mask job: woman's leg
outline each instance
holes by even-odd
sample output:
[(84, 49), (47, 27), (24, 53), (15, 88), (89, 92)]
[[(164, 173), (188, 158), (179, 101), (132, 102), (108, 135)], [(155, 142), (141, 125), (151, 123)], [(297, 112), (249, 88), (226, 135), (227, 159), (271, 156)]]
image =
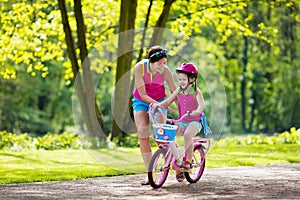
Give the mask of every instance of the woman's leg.
[(137, 130), (140, 144), (140, 149), (144, 163), (146, 170), (147, 171), (148, 171), (148, 167), (150, 160), (152, 156), (152, 153), (150, 145), (149, 132), (149, 117), (147, 112), (145, 111), (137, 111), (135, 112), (134, 113), (134, 117)]

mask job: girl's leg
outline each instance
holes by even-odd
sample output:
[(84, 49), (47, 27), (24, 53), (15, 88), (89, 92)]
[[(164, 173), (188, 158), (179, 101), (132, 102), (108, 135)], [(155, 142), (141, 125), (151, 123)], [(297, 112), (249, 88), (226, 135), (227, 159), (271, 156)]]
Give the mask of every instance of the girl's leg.
[(193, 138), (198, 132), (198, 127), (194, 124), (190, 124), (186, 129), (184, 133), (184, 146), (186, 155), (186, 159), (187, 161), (191, 161), (193, 154)]
[(152, 153), (150, 145), (149, 132), (149, 117), (147, 112), (145, 111), (136, 111), (138, 112), (134, 112), (134, 117), (137, 130), (140, 144), (140, 149), (144, 163), (146, 170), (147, 172), (148, 170), (148, 166), (152, 156)]

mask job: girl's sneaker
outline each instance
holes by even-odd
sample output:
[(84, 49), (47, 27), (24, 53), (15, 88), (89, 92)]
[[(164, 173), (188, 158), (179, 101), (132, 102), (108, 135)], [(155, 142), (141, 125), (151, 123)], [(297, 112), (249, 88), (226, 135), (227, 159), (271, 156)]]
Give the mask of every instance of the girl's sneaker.
[(182, 165), (180, 166), (182, 167), (189, 170), (190, 168), (191, 170), (191, 161), (189, 160), (187, 160), (186, 155), (183, 157)]
[(176, 180), (179, 182), (181, 182), (185, 179), (184, 172), (178, 171), (176, 171)]
[(191, 169), (191, 162), (187, 160), (186, 160), (184, 161), (183, 162), (183, 163), (182, 167), (186, 169)]

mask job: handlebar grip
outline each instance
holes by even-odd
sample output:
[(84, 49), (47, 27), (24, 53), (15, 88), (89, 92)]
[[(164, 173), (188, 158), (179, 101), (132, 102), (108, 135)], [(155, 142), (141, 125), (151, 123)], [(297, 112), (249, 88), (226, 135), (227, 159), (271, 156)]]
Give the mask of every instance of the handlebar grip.
[[(154, 109), (153, 110), (153, 105), (152, 102), (149, 106), (149, 109), (150, 107), (148, 114), (149, 112), (150, 120), (154, 123), (165, 123), (166, 119), (167, 119), (166, 117), (166, 113), (164, 112), (162, 108), (158, 107)], [(162, 117), (161, 121), (164, 121), (162, 122), (158, 122), (160, 121), (156, 118), (158, 117), (156, 116), (158, 112), (159, 112)]]

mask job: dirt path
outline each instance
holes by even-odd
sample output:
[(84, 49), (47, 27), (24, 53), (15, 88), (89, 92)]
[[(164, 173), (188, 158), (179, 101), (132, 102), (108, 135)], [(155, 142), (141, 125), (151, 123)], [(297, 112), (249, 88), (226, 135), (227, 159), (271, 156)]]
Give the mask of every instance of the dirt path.
[(300, 162), (293, 164), (267, 166), (247, 167), (219, 168), (215, 169), (206, 169), (202, 177), (198, 183), (194, 184), (190, 184), (186, 182), (178, 183), (175, 179), (174, 174), (170, 174), (166, 182), (162, 188), (154, 190), (149, 186), (140, 186), (139, 181), (144, 178), (145, 174), (111, 177), (93, 178), (80, 180), (61, 182), (40, 183), (20, 184), (0, 185), (0, 199), (22, 199), (28, 199), (32, 200), (39, 199), (116, 199), (214, 199), (281, 199), (299, 199), (300, 195)]

